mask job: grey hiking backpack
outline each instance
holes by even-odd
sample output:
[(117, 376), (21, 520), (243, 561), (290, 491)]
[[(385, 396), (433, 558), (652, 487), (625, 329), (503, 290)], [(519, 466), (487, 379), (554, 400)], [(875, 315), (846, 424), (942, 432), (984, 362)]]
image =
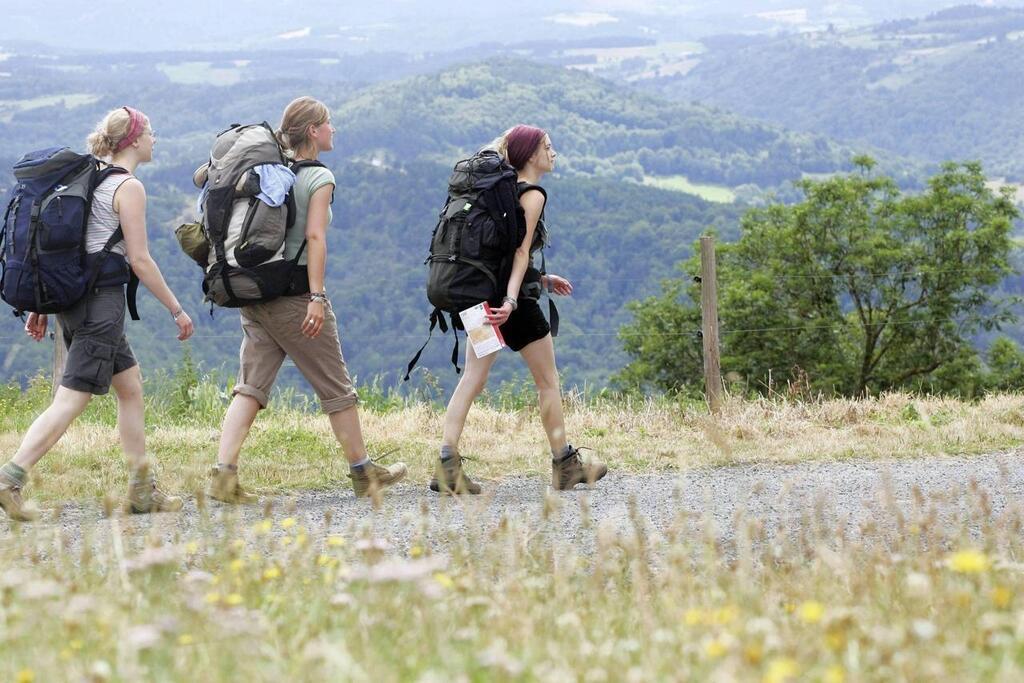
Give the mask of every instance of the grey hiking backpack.
[[(262, 189), (257, 167), (268, 165), (287, 165), (288, 161), (270, 125), (265, 123), (248, 125), (235, 125), (219, 134), (212, 149), (209, 162), (198, 169), (193, 178), (196, 186), (206, 188), (202, 206), (203, 222), (191, 236), (208, 242), (203, 289), (209, 302), (224, 307), (237, 307), (269, 301), (287, 293), (292, 280), (292, 273), (305, 247), (305, 241), (294, 259), (284, 259), (285, 237), (295, 220), (294, 200), (290, 189), (282, 205), (273, 206), (261, 197)], [(323, 166), (319, 162), (305, 161), (290, 166), (293, 172), (304, 166)], [(183, 237), (179, 231), (179, 239), (185, 249)], [(202, 248), (198, 262), (203, 265)], [(194, 244), (190, 253), (196, 257)]]

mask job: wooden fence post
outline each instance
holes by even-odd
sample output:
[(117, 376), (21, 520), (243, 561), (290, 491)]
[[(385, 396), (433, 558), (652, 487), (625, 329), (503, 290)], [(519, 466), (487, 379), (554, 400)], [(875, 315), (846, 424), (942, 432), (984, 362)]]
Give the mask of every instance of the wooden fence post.
[(715, 244), (713, 236), (702, 236), (700, 240), (701, 252), (701, 296), (703, 353), (706, 396), (712, 413), (716, 413), (720, 410), (722, 398), (724, 394), (720, 365), (719, 328), (717, 309), (717, 292)]
[(54, 314), (48, 317), (52, 322), (52, 332), (54, 340), (54, 351), (52, 373), (52, 379), (51, 398), (54, 396), (61, 381), (63, 373), (66, 356), (66, 347), (63, 339), (61, 327), (58, 316)]

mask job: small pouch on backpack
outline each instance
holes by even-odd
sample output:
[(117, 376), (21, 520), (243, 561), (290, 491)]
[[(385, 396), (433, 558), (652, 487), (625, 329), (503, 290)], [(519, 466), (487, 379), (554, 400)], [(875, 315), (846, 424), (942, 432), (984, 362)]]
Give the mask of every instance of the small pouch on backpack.
[(205, 269), (209, 261), (210, 244), (201, 224), (192, 222), (180, 225), (175, 231), (175, 236), (183, 252)]

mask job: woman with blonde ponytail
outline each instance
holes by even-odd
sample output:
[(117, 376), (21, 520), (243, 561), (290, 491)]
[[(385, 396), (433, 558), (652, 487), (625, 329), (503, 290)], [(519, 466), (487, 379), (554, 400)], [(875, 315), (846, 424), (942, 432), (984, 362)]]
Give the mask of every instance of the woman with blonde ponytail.
[(224, 420), (218, 456), (209, 493), (212, 498), (231, 503), (256, 503), (258, 497), (239, 486), (237, 465), (242, 446), (260, 409), (267, 407), (270, 391), (285, 357), (289, 357), (312, 386), (349, 463), (353, 489), (357, 496), (369, 495), (404, 478), (407, 469), (402, 462), (385, 468), (369, 459), (362, 435), (357, 408), (358, 398), (342, 354), (337, 323), (325, 287), (327, 232), (332, 220), (331, 205), (336, 182), (332, 172), (319, 161), (319, 154), (332, 150), (335, 131), (327, 106), (311, 97), (298, 97), (286, 107), (276, 135), (293, 162), (296, 180), (293, 190), (296, 222), (286, 234), (284, 258), (299, 260), (289, 294), (265, 303), (249, 305), (240, 309), (243, 333), (238, 380)]
[[(193, 334), (193, 323), (167, 285), (148, 249), (145, 218), (146, 194), (142, 182), (133, 174), (138, 166), (151, 161), (156, 138), (146, 115), (128, 106), (110, 111), (86, 140), (90, 153), (107, 162), (109, 169), (93, 193), (85, 240), (87, 256), (101, 253), (120, 229), (123, 238), (113, 244), (109, 255), (98, 260), (101, 265), (94, 287), (73, 308), (58, 314), (67, 355), (62, 379), (50, 406), (33, 422), (12, 459), (0, 468), (0, 505), (11, 519), (30, 521), (39, 514), (21, 499), (20, 492), (27, 479), (27, 473), (60, 439), (75, 418), (85, 410), (93, 395), (107, 394), (112, 386), (118, 402), (118, 430), (131, 472), (127, 506), (131, 512), (143, 513), (180, 510), (183, 500), (166, 494), (157, 487), (152, 462), (145, 449), (143, 390), (140, 369), (125, 335), (125, 289), (130, 269), (167, 309), (177, 328), (177, 338), (183, 342)], [(48, 324), (47, 316), (30, 312), (24, 329), (36, 342), (44, 339)]]

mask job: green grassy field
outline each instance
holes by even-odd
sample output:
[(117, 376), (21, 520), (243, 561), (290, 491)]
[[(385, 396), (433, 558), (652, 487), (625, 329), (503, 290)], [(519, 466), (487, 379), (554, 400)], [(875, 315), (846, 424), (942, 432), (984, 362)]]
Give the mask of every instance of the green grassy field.
[(643, 183), (647, 185), (678, 192), (694, 195), (709, 201), (719, 203), (732, 203), (737, 198), (732, 189), (724, 186), (705, 184), (692, 183), (684, 176), (676, 175), (674, 176), (645, 176)]

